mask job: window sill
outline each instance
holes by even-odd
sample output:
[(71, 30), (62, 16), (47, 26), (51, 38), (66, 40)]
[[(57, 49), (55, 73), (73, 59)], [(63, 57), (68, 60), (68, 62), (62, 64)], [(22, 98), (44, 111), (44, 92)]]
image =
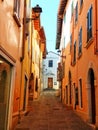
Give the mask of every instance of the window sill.
[(79, 52), (78, 55), (78, 59), (80, 59), (82, 55), (82, 52)]
[(82, 112), (83, 109), (84, 108), (79, 105), (79, 108)]
[(70, 65), (75, 66), (76, 62), (77, 61), (74, 61), (70, 63), (72, 64)]
[(92, 36), (87, 42), (85, 46), (86, 49), (87, 47), (87, 50), (92, 43), (93, 43), (94, 39)]
[(16, 12), (14, 12), (13, 16), (19, 28), (20, 26), (21, 28), (21, 24)]

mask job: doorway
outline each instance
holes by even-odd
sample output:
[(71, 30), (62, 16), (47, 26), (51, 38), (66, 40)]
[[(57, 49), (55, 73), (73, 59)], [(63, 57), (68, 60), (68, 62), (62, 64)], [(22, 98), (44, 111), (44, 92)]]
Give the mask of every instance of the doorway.
[(68, 86), (66, 86), (66, 103), (68, 106)]
[(26, 94), (27, 90), (27, 81), (28, 81), (26, 76), (25, 75), (24, 84), (24, 97), (23, 106), (23, 110), (27, 109), (26, 108), (26, 102), (27, 92)]
[(48, 78), (48, 88), (53, 88), (53, 78), (49, 77), (51, 78)]
[(72, 94), (71, 81), (71, 72), (69, 70), (69, 104), (72, 104), (72, 100), (71, 97), (72, 99)]
[[(89, 88), (88, 97), (88, 103), (89, 101), (88, 105), (89, 103), (88, 109), (89, 107), (89, 116), (91, 120), (91, 123), (94, 124), (96, 123), (96, 110), (95, 97), (95, 92), (94, 79), (94, 72), (92, 68), (90, 68), (88, 73), (88, 77), (89, 83), (88, 85), (90, 89)], [(91, 113), (91, 114), (90, 115), (90, 113)]]
[(6, 130), (7, 128), (8, 122), (8, 118), (9, 104), (10, 103), (9, 100), (10, 96), (11, 84), (11, 80), (12, 68), (11, 64), (6, 61), (6, 60), (1, 57), (0, 58), (0, 130)]

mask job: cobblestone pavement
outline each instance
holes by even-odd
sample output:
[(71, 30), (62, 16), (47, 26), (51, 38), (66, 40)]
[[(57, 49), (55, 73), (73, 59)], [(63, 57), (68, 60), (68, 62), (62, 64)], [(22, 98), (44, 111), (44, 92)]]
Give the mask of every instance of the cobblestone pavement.
[(17, 125), (15, 129), (16, 130), (94, 130), (94, 128), (93, 128), (87, 124), (79, 117), (70, 109), (69, 109), (62, 105), (62, 104), (59, 98), (55, 96), (55, 91), (43, 91), (39, 99), (37, 101), (33, 101), (32, 104), (31, 109), (30, 107), (30, 112), (22, 118), (20, 124)]

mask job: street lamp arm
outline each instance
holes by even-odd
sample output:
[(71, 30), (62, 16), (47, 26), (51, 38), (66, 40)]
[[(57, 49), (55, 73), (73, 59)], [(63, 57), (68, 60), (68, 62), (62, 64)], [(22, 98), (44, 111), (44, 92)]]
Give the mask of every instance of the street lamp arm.
[(26, 18), (26, 22), (33, 21), (31, 20), (36, 20), (40, 17), (38, 16), (37, 18), (37, 16), (34, 18)]

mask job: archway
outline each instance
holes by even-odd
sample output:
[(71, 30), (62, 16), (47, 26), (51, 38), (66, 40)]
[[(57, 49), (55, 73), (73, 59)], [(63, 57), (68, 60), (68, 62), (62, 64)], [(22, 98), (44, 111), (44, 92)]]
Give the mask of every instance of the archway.
[(95, 90), (94, 81), (95, 77), (94, 76), (94, 72), (92, 68), (90, 68), (88, 72), (88, 106), (89, 114), (90, 122), (93, 124), (95, 124), (96, 120), (95, 117), (96, 119), (96, 108), (95, 105), (96, 107), (95, 100)]

